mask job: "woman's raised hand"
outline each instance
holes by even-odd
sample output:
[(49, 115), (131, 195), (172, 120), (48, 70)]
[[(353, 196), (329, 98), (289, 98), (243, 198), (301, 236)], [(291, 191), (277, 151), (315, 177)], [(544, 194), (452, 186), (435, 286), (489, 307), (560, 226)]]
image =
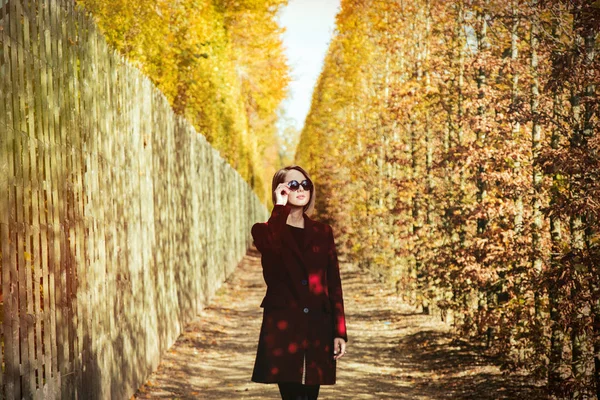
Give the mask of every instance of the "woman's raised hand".
[(290, 191), (290, 188), (284, 183), (280, 183), (275, 190), (276, 200), (276, 204), (285, 205), (287, 204), (288, 199), (288, 195)]

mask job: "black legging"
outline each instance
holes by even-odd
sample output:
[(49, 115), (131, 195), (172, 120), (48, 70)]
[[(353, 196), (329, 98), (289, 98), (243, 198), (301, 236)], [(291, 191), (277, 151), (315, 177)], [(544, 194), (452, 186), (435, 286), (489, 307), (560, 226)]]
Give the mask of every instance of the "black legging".
[(283, 400), (317, 400), (319, 393), (320, 385), (304, 385), (300, 383), (285, 382), (283, 383), (278, 383), (279, 389)]

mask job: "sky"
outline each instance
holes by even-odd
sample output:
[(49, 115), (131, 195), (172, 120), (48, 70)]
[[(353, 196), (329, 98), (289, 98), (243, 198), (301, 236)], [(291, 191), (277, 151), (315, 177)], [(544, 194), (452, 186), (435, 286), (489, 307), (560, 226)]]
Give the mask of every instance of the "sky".
[(306, 116), (310, 108), (313, 90), (321, 71), (326, 53), (335, 28), (335, 17), (339, 10), (341, 0), (289, 0), (289, 4), (280, 12), (279, 19), (280, 26), (285, 27), (286, 31), (282, 36), (289, 64), (291, 68), (290, 98), (284, 101), (283, 106), (286, 116), (294, 120), (293, 125), (301, 131)]

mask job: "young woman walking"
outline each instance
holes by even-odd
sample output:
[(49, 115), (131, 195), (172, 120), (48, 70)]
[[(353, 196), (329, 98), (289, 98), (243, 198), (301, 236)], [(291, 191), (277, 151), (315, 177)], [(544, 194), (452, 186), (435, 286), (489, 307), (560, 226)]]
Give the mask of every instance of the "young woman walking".
[(274, 207), (268, 222), (255, 224), (252, 228), (254, 243), (260, 252), (264, 279), (267, 286), (266, 294), (261, 304), (263, 316), (252, 380), (261, 383), (277, 383), (283, 400), (317, 400), (321, 385), (333, 385), (336, 381), (336, 361), (346, 353), (347, 334), (341, 282), (333, 232), (329, 225), (313, 220), (306, 215), (314, 209), (315, 191), (307, 171), (298, 166), (289, 166), (278, 171), (273, 177), (272, 186)]

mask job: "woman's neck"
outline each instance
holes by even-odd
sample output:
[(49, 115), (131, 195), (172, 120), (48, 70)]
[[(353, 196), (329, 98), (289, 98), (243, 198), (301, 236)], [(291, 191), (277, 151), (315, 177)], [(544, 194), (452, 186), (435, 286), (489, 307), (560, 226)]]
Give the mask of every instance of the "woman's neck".
[(288, 224), (293, 226), (300, 227), (304, 227), (303, 207), (291, 206), (291, 210), (288, 216), (287, 221)]

